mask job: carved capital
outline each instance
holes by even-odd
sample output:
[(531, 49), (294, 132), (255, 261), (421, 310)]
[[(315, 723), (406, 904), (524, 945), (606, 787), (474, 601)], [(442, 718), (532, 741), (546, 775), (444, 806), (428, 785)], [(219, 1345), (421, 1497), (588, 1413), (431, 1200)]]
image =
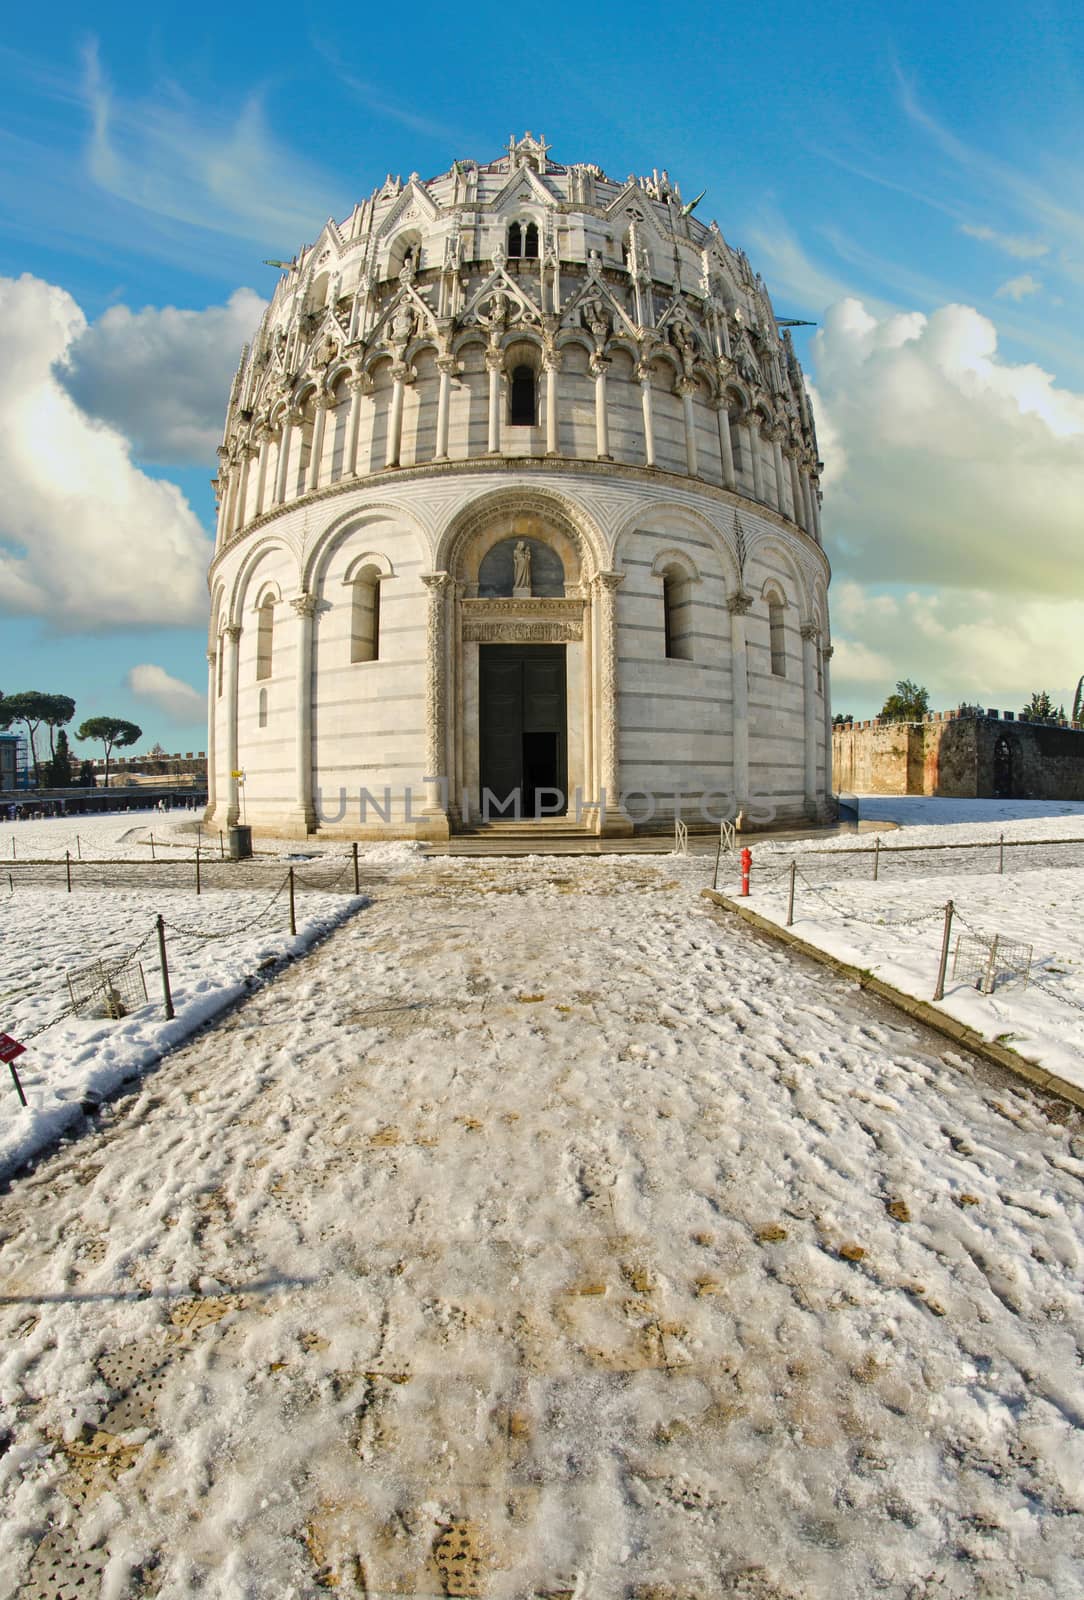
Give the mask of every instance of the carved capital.
[(674, 386), (674, 393), (683, 398), (687, 397), (691, 397), (697, 393), (698, 385), (694, 379), (688, 377), (684, 377), (677, 380)]
[(743, 615), (747, 614), (754, 602), (754, 596), (746, 591), (740, 590), (729, 595), (726, 602), (728, 611), (733, 615)]
[(800, 637), (805, 641), (816, 641), (820, 635), (820, 630), (816, 623), (812, 622), (805, 622), (800, 627)]
[(315, 596), (309, 593), (303, 593), (291, 598), (290, 603), (300, 617), (313, 617), (317, 608), (317, 600)]
[(626, 575), (622, 572), (606, 571), (600, 571), (596, 576), (601, 589), (614, 595), (624, 581)]
[(209, 666), (214, 666), (217, 661), (217, 651), (211, 650), (206, 651), (206, 658)]
[(439, 372), (451, 378), (458, 376), (460, 370), (458, 360), (452, 355), (442, 355), (437, 358), (436, 363)]
[(224, 636), (234, 643), (238, 642), (242, 634), (243, 629), (240, 624), (228, 624), (222, 630)]
[(826, 644), (822, 649), (822, 658), (826, 663), (831, 660), (834, 653), (834, 647), (830, 644)]
[(431, 599), (440, 597), (450, 580), (451, 575), (445, 571), (433, 573), (421, 574), (421, 580), (429, 590)]
[(498, 348), (491, 347), (486, 350), (485, 357), (485, 365), (490, 372), (495, 371), (499, 372), (503, 370), (504, 362), (503, 352)]

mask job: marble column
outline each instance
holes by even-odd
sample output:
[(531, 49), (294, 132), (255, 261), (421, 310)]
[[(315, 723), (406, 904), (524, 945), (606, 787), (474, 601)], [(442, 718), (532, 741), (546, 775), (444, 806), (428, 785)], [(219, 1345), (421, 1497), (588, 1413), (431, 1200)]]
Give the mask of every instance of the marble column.
[(731, 618), (731, 689), (733, 724), (732, 729), (732, 747), (734, 802), (737, 811), (746, 811), (749, 806), (749, 727), (746, 616), (753, 602), (753, 595), (740, 590), (728, 596), (727, 605)]
[(240, 529), (243, 510), (245, 476), (247, 471), (247, 460), (245, 452), (241, 449), (231, 464), (231, 500), (228, 527), (232, 535)]
[(799, 467), (797, 453), (792, 447), (787, 453), (791, 479), (792, 493), (794, 509), (793, 520), (800, 527), (805, 528), (805, 507), (802, 492), (801, 474)]
[(217, 697), (217, 651), (209, 650), (206, 654), (208, 666), (208, 697), (207, 804), (204, 814), (204, 821), (211, 821), (215, 812), (217, 789), (216, 749)]
[(683, 407), (687, 472), (690, 477), (698, 477), (698, 461), (694, 399), (697, 389), (696, 382), (683, 378), (676, 386), (676, 392), (681, 396)]
[(811, 531), (819, 546), (822, 542), (820, 508), (820, 500), (819, 481), (817, 477), (811, 474), (810, 483), (810, 500), (812, 512), (812, 526)]
[(595, 378), (596, 452), (598, 459), (611, 460), (609, 449), (606, 378), (609, 361), (603, 357), (594, 357), (591, 362), (591, 370)]
[(758, 502), (767, 503), (764, 484), (762, 450), (763, 438), (760, 427), (760, 417), (754, 414), (750, 419), (749, 430), (754, 486), (754, 496)]
[(812, 820), (817, 814), (817, 775), (816, 742), (817, 735), (816, 680), (816, 663), (815, 654), (819, 631), (815, 623), (806, 623), (801, 626), (803, 673), (803, 707), (804, 803), (807, 816)]
[(279, 456), (277, 466), (274, 503), (277, 507), (285, 502), (288, 485), (287, 481), (291, 450), (293, 429), (300, 416), (295, 412), (289, 411), (283, 414), (280, 427)]
[(449, 777), (446, 760), (447, 722), (446, 614), (450, 575), (447, 571), (421, 575), (427, 589), (425, 738), (426, 782), (426, 802), (424, 815), (432, 833), (447, 836), (448, 824), (445, 806)]
[(554, 353), (546, 356), (544, 369), (546, 382), (544, 401), (546, 424), (546, 454), (551, 457), (559, 454), (559, 405), (558, 401), (560, 357)]
[(292, 598), (290, 602), (298, 617), (295, 696), (296, 716), (295, 743), (295, 820), (306, 835), (316, 827), (316, 820), (313, 806), (312, 755), (313, 646), (314, 618), (317, 604), (316, 597), (306, 592)]
[(824, 725), (825, 752), (824, 757), (824, 780), (826, 797), (834, 794), (833, 749), (833, 724), (830, 683), (830, 661), (834, 651), (830, 643), (822, 647), (822, 706)]
[(390, 467), (397, 467), (400, 463), (406, 371), (405, 367), (398, 364), (392, 368), (393, 386), (388, 426), (385, 466)]
[(327, 414), (329, 402), (326, 396), (320, 396), (315, 402), (310, 454), (307, 471), (304, 492), (309, 494), (318, 488)]
[(716, 414), (720, 448), (720, 457), (723, 483), (726, 488), (734, 490), (736, 486), (736, 480), (730, 429), (730, 418), (727, 400), (722, 396), (718, 396), (713, 403)]
[(607, 571), (598, 574), (596, 579), (599, 617), (599, 763), (600, 788), (605, 794), (606, 815), (601, 825), (605, 834), (630, 834), (633, 825), (618, 809), (620, 795), (618, 673), (616, 598), (618, 588), (625, 578), (623, 573)]
[(371, 389), (371, 383), (365, 375), (359, 375), (349, 380), (348, 387), (350, 395), (350, 410), (348, 422), (346, 451), (343, 466), (343, 477), (356, 477), (358, 470), (357, 464), (362, 398)]
[(485, 357), (489, 378), (488, 431), (487, 450), (489, 454), (500, 454), (500, 382), (503, 365), (503, 356), (499, 350), (488, 350)]
[(259, 450), (255, 503), (253, 515), (258, 518), (265, 509), (267, 473), (270, 450), (270, 431), (266, 424), (262, 424), (257, 431)]
[(238, 822), (240, 813), (239, 800), (239, 781), (234, 774), (239, 770), (238, 755), (238, 697), (239, 693), (238, 672), (239, 645), (242, 629), (240, 625), (230, 624), (222, 631), (226, 655), (224, 685), (227, 719), (226, 731), (227, 805), (226, 824), (230, 827)]
[(803, 495), (803, 502), (804, 514), (803, 524), (806, 530), (810, 535), (815, 537), (815, 524), (813, 515), (812, 492), (810, 477), (808, 470), (804, 467), (800, 473)]
[(216, 492), (217, 502), (216, 547), (220, 547), (225, 541), (226, 536), (229, 495), (229, 483), (225, 465), (224, 461), (219, 465), (218, 476), (212, 481)]
[(645, 466), (654, 467), (656, 462), (653, 410), (653, 400), (650, 370), (640, 367), (637, 374), (640, 382), (644, 432), (644, 446)]
[(784, 474), (782, 448), (782, 442), (785, 436), (785, 431), (781, 426), (777, 425), (770, 430), (770, 435), (776, 479), (776, 498), (777, 508), (781, 515), (785, 515), (786, 500), (784, 486)]
[(435, 459), (445, 461), (448, 457), (450, 401), (450, 390), (451, 378), (457, 373), (457, 364), (454, 356), (442, 356), (437, 359), (439, 378), (436, 437)]

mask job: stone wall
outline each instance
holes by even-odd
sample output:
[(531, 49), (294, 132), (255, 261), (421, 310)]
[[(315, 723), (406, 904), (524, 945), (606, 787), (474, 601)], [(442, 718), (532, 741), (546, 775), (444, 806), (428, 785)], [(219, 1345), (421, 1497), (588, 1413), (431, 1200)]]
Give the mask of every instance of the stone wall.
[(836, 726), (833, 731), (833, 780), (836, 791), (892, 795), (929, 795), (954, 798), (1000, 798), (1084, 800), (1084, 728), (1022, 721), (995, 713), (980, 717), (937, 713), (923, 723), (863, 722)]

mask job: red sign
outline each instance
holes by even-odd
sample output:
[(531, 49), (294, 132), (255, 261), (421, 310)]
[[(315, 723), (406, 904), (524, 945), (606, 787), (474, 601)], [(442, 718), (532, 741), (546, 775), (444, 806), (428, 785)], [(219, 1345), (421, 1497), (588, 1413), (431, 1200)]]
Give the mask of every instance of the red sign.
[(11, 1064), (19, 1055), (25, 1052), (26, 1047), (11, 1037), (5, 1034), (0, 1034), (0, 1062)]

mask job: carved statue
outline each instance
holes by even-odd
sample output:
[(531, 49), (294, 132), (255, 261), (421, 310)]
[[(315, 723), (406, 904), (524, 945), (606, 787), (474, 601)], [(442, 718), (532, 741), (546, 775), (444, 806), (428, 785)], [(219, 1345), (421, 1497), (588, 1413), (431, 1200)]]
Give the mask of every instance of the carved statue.
[(599, 295), (592, 295), (583, 302), (582, 311), (585, 326), (589, 328), (595, 341), (597, 351), (601, 352), (610, 333), (610, 320), (605, 301)]
[(515, 596), (531, 596), (531, 552), (529, 547), (522, 539), (516, 542), (514, 554), (514, 567), (513, 590)]
[(495, 330), (503, 328), (509, 319), (510, 311), (510, 301), (508, 295), (502, 290), (496, 290), (488, 303), (489, 308), (485, 317), (481, 319), (486, 325)]
[(338, 345), (329, 333), (321, 343), (313, 359), (313, 366), (326, 369), (335, 358), (338, 352)]
[(392, 320), (392, 335), (394, 343), (405, 344), (410, 340), (413, 333), (415, 324), (415, 313), (408, 301), (404, 299), (398, 307)]

